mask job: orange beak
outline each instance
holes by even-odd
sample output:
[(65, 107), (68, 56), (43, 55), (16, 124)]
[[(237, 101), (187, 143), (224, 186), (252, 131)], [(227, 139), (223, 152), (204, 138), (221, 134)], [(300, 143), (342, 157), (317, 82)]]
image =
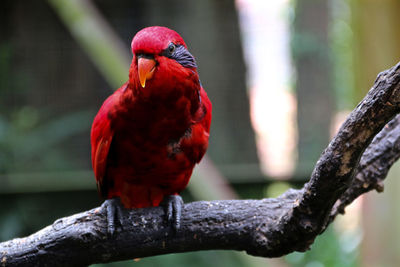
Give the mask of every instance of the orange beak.
[(139, 80), (142, 87), (144, 88), (147, 80), (151, 78), (153, 74), (155, 69), (156, 61), (153, 59), (146, 58), (142, 57), (141, 56), (138, 60), (138, 70)]

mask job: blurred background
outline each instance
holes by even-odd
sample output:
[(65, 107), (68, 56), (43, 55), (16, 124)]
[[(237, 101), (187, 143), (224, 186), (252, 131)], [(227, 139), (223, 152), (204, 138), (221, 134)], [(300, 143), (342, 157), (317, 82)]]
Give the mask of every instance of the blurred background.
[[(379, 72), (392, 66), (400, 59), (400, 0), (281, 0), (267, 1), (245, 0), (163, 0), (108, 1), (102, 0), (55, 0), (41, 1), (3, 0), (0, 4), (0, 241), (28, 235), (51, 223), (56, 219), (101, 205), (91, 167), (89, 134), (92, 121), (102, 102), (127, 79), (131, 55), (129, 47), (133, 35), (145, 26), (158, 25), (170, 27), (182, 35), (197, 60), (201, 80), (213, 103), (212, 133), (207, 157), (197, 168), (187, 189), (183, 193), (184, 200), (275, 197), (290, 187), (300, 187), (307, 181), (317, 159), (343, 120), (367, 92)], [(305, 253), (294, 253), (278, 259), (253, 258), (241, 252), (211, 251), (167, 255), (96, 266), (305, 266), (400, 266), (400, 211), (396, 203), (400, 202), (399, 166), (395, 165), (390, 172), (383, 195), (372, 192), (353, 203), (313, 245), (312, 250)]]

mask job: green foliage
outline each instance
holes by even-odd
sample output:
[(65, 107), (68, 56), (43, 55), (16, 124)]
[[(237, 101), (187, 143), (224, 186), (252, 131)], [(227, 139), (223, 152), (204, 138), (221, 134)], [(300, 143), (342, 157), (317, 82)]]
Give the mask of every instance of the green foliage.
[(339, 235), (331, 226), (324, 233), (323, 235), (318, 236), (310, 250), (304, 253), (295, 252), (285, 256), (285, 260), (293, 267), (353, 267), (359, 266), (357, 247), (361, 239), (360, 233), (348, 234)]
[(30, 106), (26, 106), (15, 110), (10, 115), (8, 120), (4, 115), (0, 115), (0, 174), (16, 172), (23, 172), (40, 171), (77, 169), (72, 155), (68, 155), (67, 151), (60, 151), (59, 146), (66, 145), (67, 140), (79, 134), (88, 132), (90, 128), (90, 122), (94, 115), (94, 112), (90, 110), (82, 110), (73, 112), (43, 121), (42, 118), (45, 117), (46, 112)]
[(137, 259), (136, 260), (119, 262), (107, 264), (101, 264), (91, 265), (94, 267), (114, 267), (123, 266), (130, 267), (128, 266), (137, 267), (168, 267), (172, 266), (177, 267), (207, 267), (211, 266), (230, 267), (244, 267), (242, 266), (250, 267), (259, 266), (251, 261), (243, 260), (241, 256), (242, 253), (226, 251), (202, 251), (200, 252), (195, 252), (180, 254), (171, 254), (153, 257), (149, 258)]
[(335, 0), (331, 2), (332, 17), (333, 15), (330, 31), (330, 39), (334, 57), (333, 56), (334, 78), (333, 83), (336, 95), (336, 101), (338, 110), (349, 109), (353, 108), (356, 100), (354, 84), (354, 74), (352, 70), (354, 69), (353, 60), (353, 30), (350, 24), (351, 20), (349, 1), (345, 0)]

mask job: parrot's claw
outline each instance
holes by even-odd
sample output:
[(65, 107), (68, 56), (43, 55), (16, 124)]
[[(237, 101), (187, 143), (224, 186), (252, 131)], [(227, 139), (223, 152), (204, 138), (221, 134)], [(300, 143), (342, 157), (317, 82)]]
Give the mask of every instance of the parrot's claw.
[(169, 195), (165, 197), (164, 201), (165, 205), (165, 209), (168, 225), (172, 225), (173, 229), (176, 231), (180, 229), (181, 223), (181, 219), (182, 209), (184, 204), (182, 198), (178, 195)]
[(103, 209), (106, 209), (107, 223), (107, 232), (109, 236), (113, 236), (115, 232), (117, 219), (122, 229), (122, 207), (119, 198), (113, 198), (105, 200), (102, 206)]

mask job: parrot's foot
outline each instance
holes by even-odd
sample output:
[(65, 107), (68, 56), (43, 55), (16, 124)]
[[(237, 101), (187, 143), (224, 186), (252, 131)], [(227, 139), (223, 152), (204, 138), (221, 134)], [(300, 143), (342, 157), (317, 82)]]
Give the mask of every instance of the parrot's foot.
[(180, 229), (181, 223), (181, 219), (182, 209), (184, 204), (182, 199), (181, 196), (177, 195), (169, 195), (164, 198), (164, 199), (163, 203), (165, 207), (165, 211), (167, 219), (168, 225), (172, 225), (173, 229), (176, 231)]
[(107, 232), (109, 236), (113, 236), (115, 232), (116, 226), (117, 219), (118, 221), (121, 227), (122, 227), (122, 206), (119, 198), (114, 198), (105, 200), (102, 206), (103, 209), (106, 209), (107, 223)]

